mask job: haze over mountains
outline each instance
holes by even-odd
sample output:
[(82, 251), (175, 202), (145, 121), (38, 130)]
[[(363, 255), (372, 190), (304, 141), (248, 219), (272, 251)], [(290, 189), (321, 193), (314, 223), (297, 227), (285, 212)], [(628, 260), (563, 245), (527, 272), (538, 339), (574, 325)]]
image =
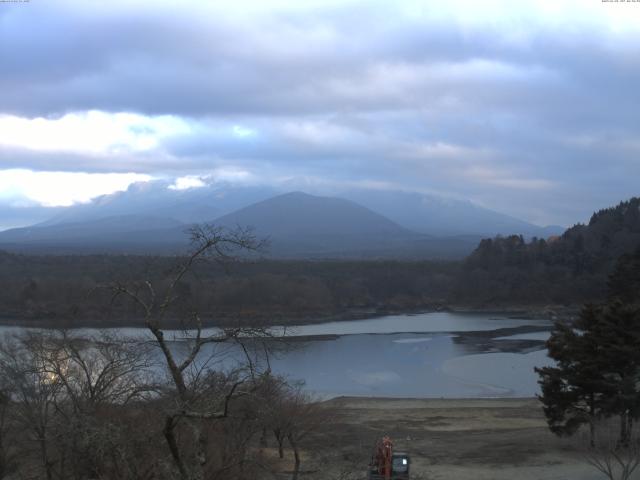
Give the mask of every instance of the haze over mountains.
[(545, 237), (563, 232), (564, 228), (558, 225), (541, 227), (507, 215), (473, 204), (472, 202), (410, 192), (377, 190), (374, 194), (366, 190), (354, 190), (345, 193), (344, 197), (364, 205), (377, 212), (414, 231), (438, 236), (469, 235), (491, 236), (498, 235), (521, 234), (527, 237)]
[(367, 208), (348, 200), (337, 198), (312, 196), (301, 192), (291, 192), (252, 205), (217, 219), (215, 223), (232, 228), (237, 225), (252, 225), (258, 236), (267, 236), (270, 241), (270, 252), (272, 256), (292, 258), (300, 257), (323, 258), (359, 257), (433, 258), (456, 258), (467, 254), (477, 242), (477, 238), (449, 238), (445, 240), (412, 231)]
[(170, 182), (160, 181), (133, 183), (126, 191), (101, 196), (89, 203), (72, 206), (46, 220), (42, 225), (47, 225), (76, 222), (109, 217), (135, 214), (140, 215), (164, 216), (186, 224), (207, 222), (233, 211), (284, 192), (280, 192), (269, 187), (237, 187), (226, 185), (222, 187), (211, 185), (199, 188), (175, 189)]
[(87, 253), (104, 252), (149, 253), (173, 253), (183, 250), (186, 244), (185, 230), (192, 224), (205, 222), (232, 227), (239, 225), (254, 227), (257, 235), (270, 238), (269, 256), (289, 258), (397, 257), (402, 258), (459, 258), (469, 253), (483, 236), (514, 234), (543, 237), (562, 232), (562, 227), (540, 227), (466, 202), (412, 193), (360, 190), (346, 191), (343, 198), (310, 195), (302, 192), (283, 193), (269, 187), (216, 185), (180, 190), (171, 188), (167, 182), (156, 181), (133, 185), (126, 191), (100, 197), (89, 203), (58, 210), (52, 218), (33, 226), (0, 232), (0, 247), (8, 250)]

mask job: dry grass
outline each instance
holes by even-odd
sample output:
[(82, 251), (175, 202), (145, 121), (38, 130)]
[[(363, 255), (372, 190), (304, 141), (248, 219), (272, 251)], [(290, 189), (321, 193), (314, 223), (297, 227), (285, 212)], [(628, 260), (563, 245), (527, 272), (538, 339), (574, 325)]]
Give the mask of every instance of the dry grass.
[(584, 463), (579, 453), (571, 443), (557, 438), (548, 431), (539, 403), (534, 399), (466, 399), (460, 400), (418, 399), (340, 398), (324, 403), (335, 411), (332, 425), (326, 425), (320, 435), (307, 441), (307, 458), (302, 467), (307, 473), (300, 478), (316, 479), (363, 478), (374, 441), (384, 434), (389, 434), (395, 441), (397, 449), (409, 452), (412, 457), (412, 478), (469, 480), (500, 479), (537, 480), (541, 479), (594, 480), (601, 478), (593, 468)]

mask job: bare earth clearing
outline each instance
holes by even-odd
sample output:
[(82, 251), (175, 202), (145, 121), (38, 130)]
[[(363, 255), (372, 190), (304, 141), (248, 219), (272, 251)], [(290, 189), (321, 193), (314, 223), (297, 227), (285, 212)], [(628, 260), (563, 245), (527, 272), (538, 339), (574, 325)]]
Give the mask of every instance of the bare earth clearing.
[(597, 471), (582, 461), (579, 453), (571, 441), (559, 439), (548, 431), (539, 402), (535, 399), (467, 399), (455, 400), (433, 399), (397, 399), (343, 397), (327, 401), (326, 405), (336, 409), (334, 423), (325, 427), (321, 448), (315, 449), (312, 438), (306, 441), (307, 452), (302, 461), (303, 478), (363, 478), (373, 442), (385, 433), (393, 437), (397, 450), (408, 451), (412, 457), (412, 478), (459, 480), (509, 479), (527, 480), (540, 479), (593, 480), (603, 478)]

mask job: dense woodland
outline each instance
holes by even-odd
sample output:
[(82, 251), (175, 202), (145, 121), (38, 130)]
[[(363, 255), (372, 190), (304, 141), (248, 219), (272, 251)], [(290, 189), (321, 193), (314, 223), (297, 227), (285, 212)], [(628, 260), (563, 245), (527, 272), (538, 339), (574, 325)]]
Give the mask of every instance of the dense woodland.
[(604, 299), (607, 288), (607, 277), (612, 271), (616, 262), (621, 255), (631, 253), (640, 246), (640, 198), (633, 198), (614, 207), (602, 210), (593, 214), (588, 225), (576, 225), (565, 232), (562, 236), (545, 239), (533, 239), (528, 243), (520, 236), (500, 237), (482, 240), (478, 247), (465, 261), (456, 282), (453, 298), (457, 298), (466, 303), (478, 305), (575, 304)]
[[(181, 301), (202, 313), (206, 324), (213, 319), (227, 323), (239, 320), (272, 320), (278, 322), (338, 317), (343, 313), (369, 315), (378, 311), (398, 311), (422, 309), (443, 305), (453, 280), (457, 264), (420, 262), (271, 262), (236, 262), (226, 266), (204, 259), (194, 266), (193, 272), (178, 285)], [(156, 280), (163, 277), (179, 263), (178, 258), (125, 256), (53, 256), (39, 257), (5, 254), (0, 259), (0, 291), (1, 317), (69, 325), (81, 323), (118, 324), (134, 322), (138, 312), (136, 305), (130, 302), (112, 303), (108, 292), (99, 287), (107, 282), (125, 282), (135, 279)]]
[[(588, 225), (575, 225), (559, 237), (527, 241), (521, 236), (498, 237), (483, 240), (472, 254), (462, 262), (416, 261), (241, 261), (223, 264), (209, 259), (201, 259), (178, 285), (181, 301), (202, 313), (205, 323), (253, 322), (257, 320), (278, 323), (319, 320), (382, 313), (453, 307), (478, 308), (536, 308), (548, 305), (574, 305), (605, 298), (608, 276), (620, 255), (632, 252), (640, 246), (640, 199), (634, 198), (615, 207), (602, 210), (593, 215)], [(104, 283), (147, 279), (155, 281), (164, 277), (183, 260), (178, 257), (129, 256), (125, 255), (49, 256), (18, 255), (0, 252), (0, 319), (6, 322), (25, 321), (68, 326), (82, 324), (133, 324), (139, 313), (134, 302), (111, 303), (108, 292), (100, 288)], [(181, 305), (174, 313), (174, 321), (180, 322)]]

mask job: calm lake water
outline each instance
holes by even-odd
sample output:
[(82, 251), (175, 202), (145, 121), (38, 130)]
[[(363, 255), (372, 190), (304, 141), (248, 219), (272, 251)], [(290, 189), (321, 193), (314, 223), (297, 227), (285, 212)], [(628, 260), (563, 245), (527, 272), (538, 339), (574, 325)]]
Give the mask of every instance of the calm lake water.
[[(365, 320), (327, 323), (286, 328), (286, 336), (305, 337), (304, 341), (298, 340), (270, 355), (270, 364), (273, 371), (295, 380), (305, 380), (307, 389), (323, 397), (346, 395), (400, 397), (442, 397), (446, 398), (531, 396), (538, 392), (534, 367), (552, 364), (544, 352), (544, 340), (548, 339), (551, 322), (543, 320), (515, 319), (497, 314), (480, 314), (435, 312), (413, 315), (397, 315)], [(208, 345), (202, 355), (217, 353), (220, 364), (230, 366), (240, 353), (239, 346)], [(185, 332), (175, 331), (169, 336), (174, 338), (173, 348), (178, 354), (185, 349)], [(144, 329), (117, 329), (120, 334), (133, 337), (148, 337)], [(77, 333), (92, 336), (101, 330), (81, 328)], [(0, 327), (0, 331), (7, 333), (19, 331), (17, 327)], [(269, 342), (272, 347), (280, 343)]]
[[(355, 395), (401, 397), (498, 397), (531, 396), (538, 393), (537, 377), (532, 368), (551, 364), (544, 349), (544, 342), (548, 337), (552, 325), (550, 321), (511, 319), (497, 315), (444, 313), (438, 312), (415, 315), (393, 316), (353, 322), (338, 322), (300, 327), (293, 332), (302, 335), (340, 334), (337, 339), (305, 342), (303, 347), (279, 355), (271, 364), (274, 371), (305, 380), (307, 388), (323, 396)], [(522, 327), (537, 327), (541, 332), (504, 335), (504, 329), (522, 329)]]

